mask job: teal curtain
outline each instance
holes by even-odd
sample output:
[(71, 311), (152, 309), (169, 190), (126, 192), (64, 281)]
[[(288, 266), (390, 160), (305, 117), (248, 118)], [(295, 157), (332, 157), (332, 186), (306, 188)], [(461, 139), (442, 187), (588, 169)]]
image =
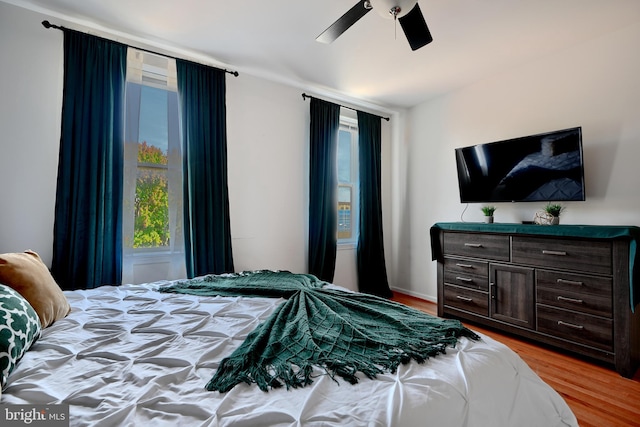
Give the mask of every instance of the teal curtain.
[(64, 79), (61, 132), (55, 210), (52, 273), (63, 289), (76, 289), (93, 288), (103, 284), (120, 284), (122, 273), (122, 216), (124, 129), (124, 96), (127, 46), (86, 34), (64, 29)]
[(337, 147), (340, 113), (340, 106), (320, 99), (311, 98), (310, 109), (310, 169), (309, 232), (308, 264), (309, 272), (322, 280), (329, 282), (333, 280), (335, 269), (337, 242)]
[(189, 278), (207, 274), (218, 274), (234, 271), (232, 251), (229, 212), (227, 165), (226, 107), (225, 102), (226, 90), (225, 71), (179, 59), (176, 59), (179, 100), (182, 120), (184, 199), (184, 227), (186, 271)]
[(359, 153), (359, 171), (360, 198), (359, 235), (357, 249), (357, 266), (359, 291), (383, 297), (389, 297), (393, 295), (388, 284), (384, 253), (381, 190), (381, 117), (358, 111)]

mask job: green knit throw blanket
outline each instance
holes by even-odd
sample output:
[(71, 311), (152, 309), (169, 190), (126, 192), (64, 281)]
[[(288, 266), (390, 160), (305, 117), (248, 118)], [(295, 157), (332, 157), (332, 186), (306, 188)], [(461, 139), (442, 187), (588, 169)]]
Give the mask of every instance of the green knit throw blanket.
[(313, 366), (320, 367), (333, 378), (339, 376), (353, 385), (358, 381), (357, 371), (372, 379), (384, 372), (394, 373), (399, 365), (414, 360), (419, 363), (444, 352), (448, 346), (455, 346), (459, 337), (464, 336), (477, 341), (479, 337), (456, 320), (441, 319), (403, 305), (376, 296), (325, 288), (326, 283), (311, 275), (262, 270), (222, 275), (210, 275), (164, 287), (159, 291), (211, 296), (279, 297), (286, 298), (264, 322), (260, 324), (230, 356), (222, 360), (215, 374), (206, 386), (207, 390), (225, 392), (240, 383), (256, 383), (261, 390), (280, 387), (302, 387), (312, 383)]

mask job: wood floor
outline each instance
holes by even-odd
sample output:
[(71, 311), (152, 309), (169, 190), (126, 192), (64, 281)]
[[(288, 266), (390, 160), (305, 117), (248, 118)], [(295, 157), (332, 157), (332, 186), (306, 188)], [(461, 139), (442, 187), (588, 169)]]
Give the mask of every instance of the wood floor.
[[(640, 426), (640, 370), (637, 371), (633, 379), (623, 378), (611, 368), (603, 366), (501, 333), (474, 324), (464, 323), (468, 327), (491, 337), (503, 343), (519, 354), (522, 359), (548, 384), (554, 388), (565, 400), (573, 411), (581, 427), (599, 427)], [(437, 315), (437, 307), (434, 303), (396, 292), (394, 292), (394, 300), (421, 310), (433, 315)]]

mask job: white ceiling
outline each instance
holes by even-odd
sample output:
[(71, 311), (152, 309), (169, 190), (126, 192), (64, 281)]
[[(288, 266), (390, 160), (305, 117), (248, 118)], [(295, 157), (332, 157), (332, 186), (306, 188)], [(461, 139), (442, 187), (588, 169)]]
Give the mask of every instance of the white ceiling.
[(420, 6), (435, 41), (412, 53), (400, 27), (371, 11), (332, 44), (320, 44), (314, 38), (358, 1), (355, 0), (3, 0), (10, 3), (100, 29), (107, 29), (180, 52), (197, 54), (217, 65), (294, 85), (317, 94), (334, 94), (337, 99), (352, 99), (387, 108), (408, 107), (510, 68), (519, 66), (640, 21), (640, 0), (419, 0)]

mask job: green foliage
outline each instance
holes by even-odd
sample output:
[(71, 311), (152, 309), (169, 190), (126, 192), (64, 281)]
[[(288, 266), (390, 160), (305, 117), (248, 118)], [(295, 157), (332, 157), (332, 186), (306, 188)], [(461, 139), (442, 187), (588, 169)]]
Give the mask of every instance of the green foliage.
[(481, 209), (485, 216), (493, 216), (494, 213), (497, 208), (494, 206), (483, 206)]
[(168, 160), (167, 155), (159, 148), (152, 145), (148, 145), (146, 141), (138, 144), (138, 163), (148, 163), (168, 165)]
[(557, 204), (549, 203), (544, 207), (544, 211), (554, 217), (558, 217), (564, 209), (563, 205)]
[(166, 169), (154, 167), (145, 167), (139, 163), (167, 165), (167, 155), (158, 148), (144, 142), (138, 144), (138, 174), (136, 186), (135, 209), (135, 222), (133, 248), (144, 248), (168, 246), (170, 240), (168, 182)]

